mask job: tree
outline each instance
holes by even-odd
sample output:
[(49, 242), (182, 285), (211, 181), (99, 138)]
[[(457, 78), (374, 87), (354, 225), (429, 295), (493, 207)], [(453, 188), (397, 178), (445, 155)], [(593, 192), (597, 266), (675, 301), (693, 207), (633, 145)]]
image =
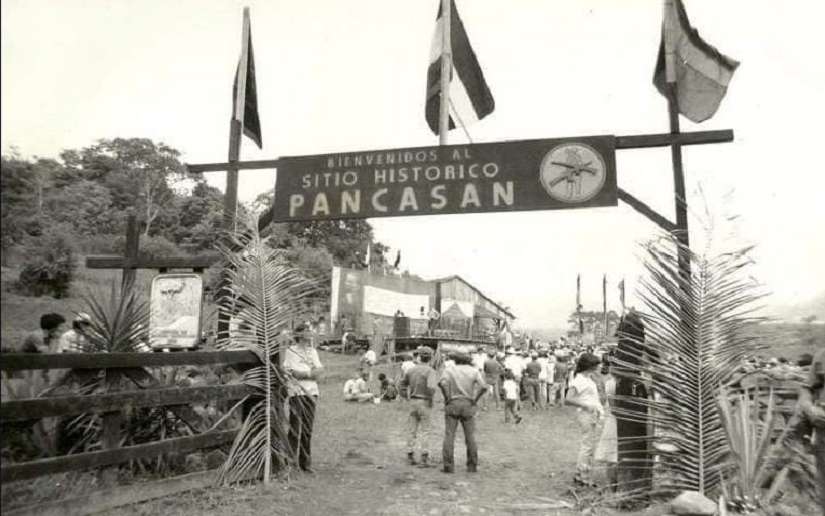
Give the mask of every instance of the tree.
[(156, 144), (147, 138), (116, 138), (99, 140), (95, 145), (76, 151), (68, 151), (61, 154), (67, 169), (60, 174), (59, 183), (70, 183), (82, 179), (103, 183), (111, 191), (114, 208), (123, 210), (134, 206), (141, 215), (145, 235), (149, 234), (155, 221), (161, 212), (161, 208), (175, 197), (170, 184), (187, 178), (187, 172), (179, 160), (180, 152), (162, 143)]

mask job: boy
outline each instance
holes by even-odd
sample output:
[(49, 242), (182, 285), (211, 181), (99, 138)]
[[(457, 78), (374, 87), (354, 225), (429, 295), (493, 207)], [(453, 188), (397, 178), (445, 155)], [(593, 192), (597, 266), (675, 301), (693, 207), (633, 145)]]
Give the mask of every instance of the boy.
[(505, 379), (502, 385), (502, 391), (504, 392), (505, 404), (504, 411), (505, 419), (505, 423), (509, 423), (511, 419), (515, 419), (515, 423), (519, 424), (522, 419), (520, 415), (516, 414), (516, 409), (519, 398), (519, 387), (515, 380), (514, 373), (510, 370), (505, 371)]

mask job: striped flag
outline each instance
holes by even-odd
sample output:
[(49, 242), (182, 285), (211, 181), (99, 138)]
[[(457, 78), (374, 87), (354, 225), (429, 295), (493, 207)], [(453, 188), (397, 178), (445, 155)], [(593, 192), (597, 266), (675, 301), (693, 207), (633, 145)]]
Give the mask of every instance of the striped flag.
[(233, 87), (233, 119), (241, 123), (244, 134), (252, 140), (258, 147), (262, 149), (262, 135), (258, 110), (256, 81), (255, 76), (254, 55), (252, 43), (251, 26), (248, 7), (243, 10), (243, 35), (242, 50), (236, 71)]
[(692, 121), (698, 123), (710, 118), (714, 115), (726, 93), (728, 85), (739, 63), (721, 53), (702, 39), (697, 30), (691, 27), (682, 0), (665, 0), (662, 34), (653, 82), (662, 95), (668, 96), (667, 88), (669, 83), (676, 83), (676, 90), (678, 111)]
[[(452, 57), (452, 71), (449, 90), (450, 108), (449, 128), (454, 130), (456, 118), (462, 125), (467, 126), (485, 117), (494, 110), (495, 104), (492, 94), (486, 82), (482, 71), (459, 16), (454, 1), (450, 0), (451, 9), (450, 24), (450, 45)], [(431, 48), (430, 61), (427, 77), (427, 88), (425, 114), (428, 125), (436, 135), (439, 130), (440, 85), (441, 75), (441, 59), (444, 58), (443, 25), (442, 11), (440, 5)]]

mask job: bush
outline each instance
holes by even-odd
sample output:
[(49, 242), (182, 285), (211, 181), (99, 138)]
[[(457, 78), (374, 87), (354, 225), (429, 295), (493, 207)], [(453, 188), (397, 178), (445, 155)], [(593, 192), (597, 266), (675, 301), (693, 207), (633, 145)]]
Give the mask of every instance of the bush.
[(39, 238), (31, 240), (26, 247), (26, 257), (16, 285), (16, 290), (23, 295), (34, 296), (50, 295), (58, 299), (66, 296), (68, 292), (73, 279), (76, 266), (75, 261), (75, 250), (72, 244), (73, 234), (60, 228), (56, 228), (46, 232)]

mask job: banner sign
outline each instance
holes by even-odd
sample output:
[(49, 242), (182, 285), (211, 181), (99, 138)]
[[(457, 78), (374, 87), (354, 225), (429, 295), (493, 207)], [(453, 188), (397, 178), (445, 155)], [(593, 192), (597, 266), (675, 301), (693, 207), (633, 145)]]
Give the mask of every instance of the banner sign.
[(154, 349), (168, 348), (173, 349), (186, 349), (196, 347), (200, 341), (203, 283), (200, 274), (160, 274), (154, 278), (151, 285), (149, 334), (150, 346)]
[(611, 136), (585, 137), (426, 147), (280, 158), (274, 204), (274, 221), (279, 222), (416, 215), (566, 209), (617, 205), (617, 185), (615, 159), (615, 138)]

